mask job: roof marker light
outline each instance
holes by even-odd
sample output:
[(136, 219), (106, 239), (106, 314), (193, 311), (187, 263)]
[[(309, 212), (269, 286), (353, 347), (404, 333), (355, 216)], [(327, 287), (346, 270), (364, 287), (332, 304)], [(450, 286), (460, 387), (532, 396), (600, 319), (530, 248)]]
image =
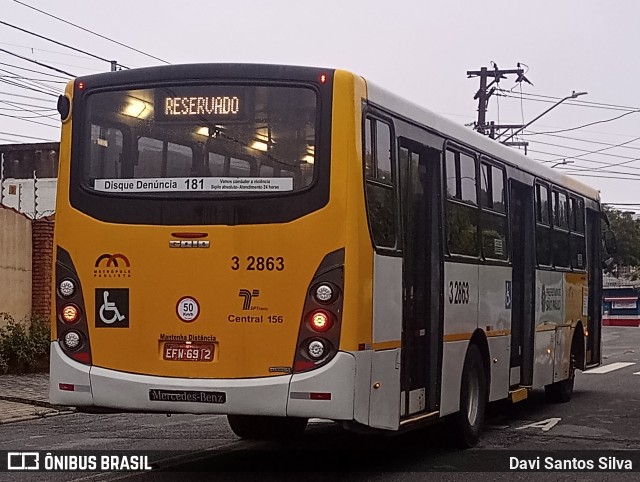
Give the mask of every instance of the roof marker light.
[(327, 81), (327, 75), (325, 74), (321, 74), (319, 78), (319, 80), (321, 84), (325, 84)]

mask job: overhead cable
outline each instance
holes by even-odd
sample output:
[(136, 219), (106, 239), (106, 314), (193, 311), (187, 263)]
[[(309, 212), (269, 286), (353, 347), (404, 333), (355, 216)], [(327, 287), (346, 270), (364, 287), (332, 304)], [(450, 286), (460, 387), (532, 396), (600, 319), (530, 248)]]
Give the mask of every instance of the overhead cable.
[[(94, 58), (110, 63), (115, 62), (105, 58), (60, 42), (39, 34), (30, 31), (14, 25), (4, 21), (0, 20), (0, 24), (2, 24), (36, 37), (53, 43), (75, 51)], [(118, 65), (127, 69), (130, 68), (118, 63)]]
[(105, 36), (98, 33), (85, 28), (66, 20), (39, 9), (18, 0), (13, 0), (17, 3), (31, 9), (55, 19), (72, 26), (91, 34), (116, 44), (146, 56), (162, 62), (166, 64), (171, 64), (167, 61), (125, 44), (117, 41)]
[(72, 77), (76, 77), (76, 75), (70, 73), (49, 65), (28, 58), (12, 52), (5, 49), (0, 48), (0, 52), (3, 52), (21, 59), (41, 66), (49, 69), (66, 75)]

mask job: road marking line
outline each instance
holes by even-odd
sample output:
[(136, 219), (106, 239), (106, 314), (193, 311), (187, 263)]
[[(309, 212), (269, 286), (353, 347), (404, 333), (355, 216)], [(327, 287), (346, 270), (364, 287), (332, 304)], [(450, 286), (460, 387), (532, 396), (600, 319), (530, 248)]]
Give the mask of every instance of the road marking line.
[(583, 372), (586, 374), (602, 374), (611, 372), (620, 369), (633, 365), (635, 365), (635, 362), (619, 362), (606, 365), (602, 366)]

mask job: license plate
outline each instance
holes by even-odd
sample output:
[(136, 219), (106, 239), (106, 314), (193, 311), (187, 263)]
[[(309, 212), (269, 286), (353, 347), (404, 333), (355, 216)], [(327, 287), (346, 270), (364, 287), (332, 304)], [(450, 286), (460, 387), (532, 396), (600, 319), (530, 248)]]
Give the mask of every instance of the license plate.
[(165, 343), (163, 350), (163, 359), (171, 361), (213, 361), (214, 348), (214, 344), (185, 344)]

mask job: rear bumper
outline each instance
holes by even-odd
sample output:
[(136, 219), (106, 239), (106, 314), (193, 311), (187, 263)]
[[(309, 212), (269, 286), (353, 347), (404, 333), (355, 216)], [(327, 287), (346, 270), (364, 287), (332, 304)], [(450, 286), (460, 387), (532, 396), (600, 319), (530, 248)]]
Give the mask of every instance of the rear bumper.
[[(202, 413), (313, 417), (327, 418), (337, 420), (352, 420), (355, 380), (355, 357), (348, 353), (340, 352), (325, 366), (308, 373), (249, 379), (201, 379), (173, 378), (134, 374), (84, 365), (73, 360), (63, 353), (56, 340), (51, 345), (50, 403), (60, 405), (83, 407), (96, 407), (127, 411), (174, 413)], [(330, 394), (330, 399), (312, 400), (310, 393)], [(224, 403), (211, 403), (221, 399), (211, 393), (224, 393)], [(207, 401), (183, 401), (187, 398)], [(73, 384), (73, 392), (67, 389)], [(164, 395), (158, 398), (159, 390)], [(67, 388), (62, 391), (61, 384)]]

